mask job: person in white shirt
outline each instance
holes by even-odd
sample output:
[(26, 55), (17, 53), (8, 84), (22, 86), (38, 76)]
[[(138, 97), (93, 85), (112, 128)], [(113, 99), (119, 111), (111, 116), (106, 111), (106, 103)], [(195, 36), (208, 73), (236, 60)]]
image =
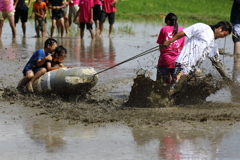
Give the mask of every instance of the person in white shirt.
[(174, 37), (167, 41), (162, 44), (162, 47), (167, 47), (173, 42), (185, 36), (189, 37), (188, 38), (181, 52), (176, 60), (174, 76), (175, 76), (175, 83), (171, 86), (173, 86), (174, 90), (171, 94), (175, 93), (181, 89), (181, 85), (198, 70), (203, 60), (207, 57), (212, 61), (212, 63), (216, 68), (220, 74), (223, 78), (227, 78), (226, 73), (224, 72), (222, 64), (219, 57), (219, 53), (217, 44), (215, 40), (219, 38), (223, 38), (232, 33), (232, 27), (230, 23), (226, 21), (222, 21), (212, 26), (201, 23), (197, 23), (186, 28), (182, 31), (177, 33)]

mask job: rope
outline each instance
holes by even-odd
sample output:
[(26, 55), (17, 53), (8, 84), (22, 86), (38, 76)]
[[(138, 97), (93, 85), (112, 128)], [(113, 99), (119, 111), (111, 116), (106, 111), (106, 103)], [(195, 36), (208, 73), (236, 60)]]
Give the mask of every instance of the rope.
[(155, 46), (157, 47), (154, 47), (139, 54), (128, 59), (117, 64), (106, 69), (96, 73), (92, 76), (94, 76), (101, 73), (113, 68), (127, 62), (133, 60), (137, 58), (145, 55), (155, 51), (159, 50), (158, 47), (160, 46)]
[(239, 40), (240, 40), (235, 34), (231, 33), (233, 36)]

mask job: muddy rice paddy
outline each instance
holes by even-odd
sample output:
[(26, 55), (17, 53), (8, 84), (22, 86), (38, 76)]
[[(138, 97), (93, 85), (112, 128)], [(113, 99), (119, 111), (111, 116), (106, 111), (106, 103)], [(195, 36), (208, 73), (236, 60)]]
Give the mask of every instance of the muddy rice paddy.
[[(213, 159), (221, 157), (229, 157), (236, 158), (240, 156), (236, 149), (240, 145), (231, 143), (239, 139), (240, 106), (239, 93), (240, 58), (232, 55), (233, 45), (230, 37), (218, 41), (220, 48), (224, 48), (224, 53), (221, 57), (226, 71), (235, 83), (230, 85), (223, 81), (207, 59), (201, 67), (207, 77), (203, 80), (194, 79), (187, 84), (179, 94), (170, 100), (162, 93), (164, 86), (155, 81), (156, 73), (155, 67), (159, 55), (157, 51), (123, 64), (100, 74), (98, 84), (86, 95), (80, 95), (21, 93), (16, 90), (16, 85), (22, 77), (22, 69), (33, 52), (37, 49), (42, 48), (45, 39), (39, 38), (34, 38), (35, 34), (32, 21), (28, 23), (28, 32), (27, 37), (22, 37), (20, 25), (17, 29), (18, 33), (16, 40), (12, 40), (10, 29), (5, 21), (3, 36), (0, 42), (1, 80), (1, 96), (0, 106), (2, 134), (0, 136), (1, 146), (1, 155), (6, 159), (79, 159), (79, 155), (85, 159), (190, 159), (194, 158)], [(84, 40), (79, 40), (79, 33), (75, 25), (72, 33), (62, 38), (55, 36), (59, 43), (68, 48), (68, 55), (64, 64), (70, 66), (93, 67), (97, 72), (117, 64), (140, 53), (156, 46), (156, 40), (161, 24), (155, 23), (151, 24), (139, 23), (119, 22), (115, 27), (115, 31), (112, 38), (107, 38), (107, 30), (102, 38), (98, 37), (94, 40), (90, 40), (90, 34), (86, 31)], [(136, 34), (128, 34), (117, 28), (121, 25), (132, 25)], [(11, 155), (12, 151), (17, 155)]]

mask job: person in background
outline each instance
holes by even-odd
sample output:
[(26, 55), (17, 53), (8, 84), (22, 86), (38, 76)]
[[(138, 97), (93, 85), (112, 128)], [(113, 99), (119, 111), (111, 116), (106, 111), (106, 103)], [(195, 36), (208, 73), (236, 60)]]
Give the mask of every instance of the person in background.
[(103, 26), (103, 25), (105, 21), (106, 17), (108, 17), (109, 25), (109, 35), (107, 36), (111, 37), (113, 26), (113, 25), (115, 21), (116, 4), (122, 0), (115, 0), (117, 1), (111, 0), (102, 0), (103, 5), (102, 6), (102, 11), (99, 27), (100, 29), (99, 36), (102, 36)]
[(170, 39), (166, 41), (162, 44), (161, 48), (165, 48), (169, 47), (171, 43), (183, 37), (187, 36), (188, 38), (181, 52), (177, 58), (176, 61), (174, 74), (175, 80), (174, 78), (175, 84), (174, 82), (170, 91), (170, 96), (177, 92), (181, 90), (182, 86), (188, 79), (192, 77), (199, 68), (204, 59), (207, 57), (211, 60), (213, 65), (217, 70), (220, 74), (224, 80), (229, 80), (231, 83), (231, 79), (228, 78), (224, 70), (220, 59), (219, 54), (217, 43), (215, 40), (219, 38), (223, 38), (232, 33), (232, 27), (230, 23), (226, 21), (221, 21), (214, 25), (209, 25), (202, 23), (197, 23), (186, 28), (179, 32)]
[(61, 38), (62, 36), (63, 38), (64, 30), (64, 20), (63, 16), (64, 17), (63, 13), (62, 8), (66, 7), (67, 3), (62, 0), (49, 0), (49, 6), (48, 6), (52, 11), (51, 10), (52, 16), (52, 21), (51, 34), (50, 36), (52, 37), (57, 24), (58, 22), (60, 25)]
[[(63, 12), (64, 24), (65, 31), (67, 35), (69, 32), (69, 3), (65, 0), (64, 1), (64, 2), (66, 5), (66, 7), (62, 8)], [(57, 22), (58, 31), (59, 31), (61, 24), (61, 22)]]
[(38, 1), (34, 2), (33, 9), (33, 11), (35, 14), (34, 18), (35, 22), (35, 30), (38, 38), (39, 36), (40, 38), (40, 30), (41, 32), (41, 36), (44, 37), (45, 37), (46, 27), (46, 23), (47, 11), (47, 7), (45, 2), (42, 2), (42, 0), (36, 0)]
[(169, 13), (165, 18), (165, 20), (166, 26), (162, 27), (159, 34), (157, 41), (157, 42), (159, 45), (160, 54), (157, 67), (157, 80), (161, 80), (161, 82), (168, 84), (170, 84), (173, 79), (174, 75), (175, 61), (177, 57), (180, 53), (182, 48), (183, 48), (185, 40), (185, 37), (183, 37), (175, 41), (168, 46), (170, 47), (162, 48), (162, 44), (166, 41), (170, 39), (179, 32), (183, 30), (184, 29), (178, 26), (177, 17), (174, 13)]
[(28, 86), (27, 87), (28, 92), (32, 93), (33, 92), (34, 92), (32, 85), (39, 77), (46, 73), (47, 70), (46, 69), (44, 65), (47, 60), (51, 60), (52, 58), (51, 54), (53, 53), (57, 46), (57, 42), (56, 40), (52, 38), (48, 38), (45, 42), (44, 44), (44, 48), (42, 49), (38, 49), (31, 57), (25, 66), (23, 70), (23, 75), (25, 76), (22, 80), (17, 87), (19, 89), (23, 88), (24, 85)]
[(15, 27), (18, 22), (19, 18), (21, 19), (22, 27), (23, 37), (27, 36), (26, 35), (26, 23), (28, 19), (28, 11), (31, 5), (32, 0), (29, 0), (28, 5), (26, 5), (25, 0), (15, 0), (15, 3), (17, 3), (16, 7), (16, 11), (14, 16), (15, 20)]
[(232, 23), (233, 33), (232, 40), (233, 38), (234, 46), (234, 54), (240, 54), (240, 0), (232, 0), (230, 1), (234, 1), (232, 6), (230, 18), (230, 22)]
[(5, 19), (8, 18), (10, 26), (12, 30), (12, 37), (15, 38), (16, 38), (16, 28), (14, 22), (14, 14), (17, 2), (19, 1), (17, 0), (16, 1), (10, 0), (1, 0), (0, 3), (0, 38), (2, 35), (2, 29), (4, 22)]
[(100, 29), (99, 28), (99, 21), (101, 18), (101, 12), (102, 14), (101, 8), (102, 4), (101, 0), (94, 0), (93, 16), (93, 18), (95, 25), (96, 29), (96, 33), (99, 33)]
[(91, 35), (92, 40), (93, 39), (95, 38), (93, 30), (93, 9), (94, 5), (93, 0), (80, 0), (79, 5), (79, 9), (74, 20), (75, 22), (77, 18), (77, 16), (79, 16), (80, 28), (80, 37), (82, 40), (84, 36), (85, 24), (86, 26), (89, 31)]
[(73, 21), (76, 16), (77, 13), (79, 9), (79, 0), (69, 0), (69, 29)]

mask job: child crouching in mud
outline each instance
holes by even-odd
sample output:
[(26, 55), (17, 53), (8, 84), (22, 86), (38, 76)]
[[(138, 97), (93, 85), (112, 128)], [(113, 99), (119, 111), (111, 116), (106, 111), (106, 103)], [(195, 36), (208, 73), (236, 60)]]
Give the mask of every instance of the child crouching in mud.
[(51, 60), (51, 54), (53, 53), (57, 46), (57, 42), (56, 40), (52, 38), (48, 38), (45, 42), (44, 45), (44, 49), (40, 49), (35, 52), (29, 60), (25, 66), (22, 72), (25, 77), (22, 80), (17, 87), (18, 89), (22, 89), (25, 84), (27, 88), (28, 93), (29, 92), (34, 92), (33, 89), (32, 84), (41, 76), (46, 73), (47, 69), (43, 66), (47, 60)]
[[(46, 67), (47, 71), (51, 71), (62, 68), (73, 68), (71, 67), (65, 67), (62, 63), (62, 62), (66, 57), (67, 53), (67, 49), (65, 48), (61, 45), (59, 46), (55, 49), (55, 53), (47, 60), (46, 61)], [(57, 64), (58, 66), (58, 67), (56, 66)]]

